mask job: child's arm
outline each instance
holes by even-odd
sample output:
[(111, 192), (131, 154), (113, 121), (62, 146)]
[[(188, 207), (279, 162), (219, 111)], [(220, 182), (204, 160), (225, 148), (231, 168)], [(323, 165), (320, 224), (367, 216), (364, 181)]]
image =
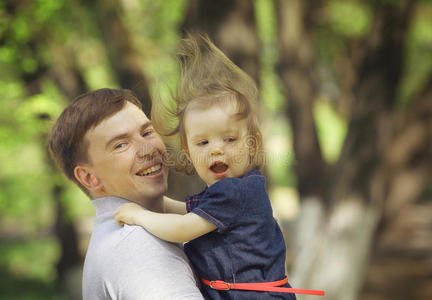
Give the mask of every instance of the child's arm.
[(141, 226), (154, 235), (166, 241), (178, 243), (186, 242), (194, 239), (216, 229), (216, 225), (193, 213), (188, 213), (184, 215), (156, 213), (146, 210), (134, 203), (127, 203), (118, 208), (114, 214), (114, 218), (119, 225), (127, 224), (132, 225), (137, 225)]
[(165, 196), (163, 197), (164, 207), (164, 212), (166, 213), (179, 214), (183, 215), (187, 213), (186, 206), (185, 202), (174, 200)]

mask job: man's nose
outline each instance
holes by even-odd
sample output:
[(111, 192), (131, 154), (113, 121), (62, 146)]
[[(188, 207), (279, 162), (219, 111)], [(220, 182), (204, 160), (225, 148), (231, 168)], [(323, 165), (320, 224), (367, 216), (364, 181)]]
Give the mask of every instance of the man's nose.
[(137, 144), (136, 155), (137, 159), (143, 160), (147, 160), (151, 159), (153, 154), (155, 151), (154, 147), (151, 144), (147, 143), (139, 143)]

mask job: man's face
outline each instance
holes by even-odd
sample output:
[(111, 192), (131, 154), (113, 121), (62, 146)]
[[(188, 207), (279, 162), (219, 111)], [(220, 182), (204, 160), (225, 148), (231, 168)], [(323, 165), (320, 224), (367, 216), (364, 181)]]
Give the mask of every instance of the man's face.
[(154, 130), (148, 118), (138, 107), (128, 101), (122, 110), (103, 121), (97, 126), (86, 133), (85, 138), (89, 144), (88, 150), (89, 166), (92, 173), (100, 180), (102, 187), (97, 196), (116, 196), (143, 204), (159, 198), (167, 191), (167, 169), (164, 165), (162, 157), (166, 150), (161, 138)]

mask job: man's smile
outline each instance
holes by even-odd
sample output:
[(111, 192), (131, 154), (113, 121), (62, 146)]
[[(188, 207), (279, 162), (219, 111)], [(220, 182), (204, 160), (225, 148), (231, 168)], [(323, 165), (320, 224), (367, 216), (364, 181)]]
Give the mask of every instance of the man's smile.
[(150, 177), (154, 177), (162, 173), (163, 167), (162, 163), (156, 163), (137, 172), (136, 175), (141, 176)]

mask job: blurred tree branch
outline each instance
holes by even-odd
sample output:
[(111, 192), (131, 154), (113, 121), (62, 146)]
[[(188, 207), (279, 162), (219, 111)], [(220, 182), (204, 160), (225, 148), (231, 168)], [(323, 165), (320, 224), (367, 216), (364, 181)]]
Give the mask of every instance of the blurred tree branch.
[(114, 72), (115, 77), (122, 88), (126, 88), (132, 90), (143, 104), (143, 110), (147, 116), (150, 116), (151, 104), (151, 97), (148, 85), (148, 81), (143, 71), (140, 62), (139, 54), (134, 45), (128, 29), (123, 22), (121, 14), (123, 12), (121, 3), (117, 0), (93, 0), (89, 1), (84, 1), (88, 6), (93, 15), (100, 30), (102, 39), (106, 47), (108, 54), (108, 58)]
[(257, 34), (253, 0), (221, 0), (217, 1), (207, 0), (190, 0), (188, 6), (184, 22), (180, 28), (183, 34), (186, 32), (197, 33), (207, 33), (214, 43), (235, 63), (243, 70), (247, 72), (255, 81), (259, 85), (260, 58), (261, 45)]
[(311, 17), (317, 15), (320, 5), (319, 1), (282, 1), (277, 1), (279, 56), (278, 73), (283, 83), (283, 92), (287, 101), (287, 107), (285, 113), (290, 122), (293, 129), (293, 142), (296, 158), (294, 166), (298, 180), (298, 189), (302, 198), (322, 195), (325, 173), (325, 165), (318, 140), (313, 113), (313, 105), (318, 92), (319, 81), (317, 70), (314, 46), (311, 37), (312, 24)]

